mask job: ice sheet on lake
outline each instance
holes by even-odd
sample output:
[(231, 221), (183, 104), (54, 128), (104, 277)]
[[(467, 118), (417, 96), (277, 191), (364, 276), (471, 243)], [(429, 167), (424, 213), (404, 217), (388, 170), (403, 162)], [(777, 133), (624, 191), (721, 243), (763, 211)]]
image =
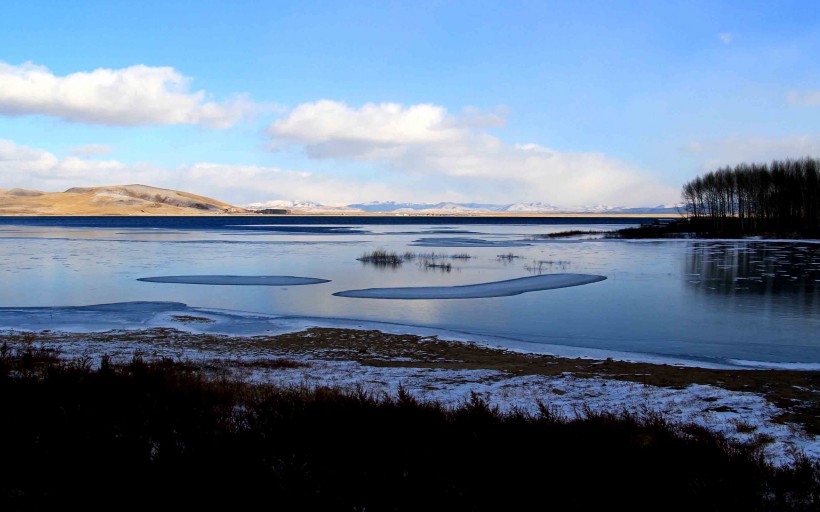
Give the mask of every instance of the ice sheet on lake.
[(436, 237), (434, 238), (421, 238), (408, 245), (423, 247), (441, 247), (456, 248), (463, 247), (467, 248), (488, 247), (523, 247), (532, 245), (522, 241), (506, 240), (488, 240), (477, 238), (455, 237)]
[(243, 234), (247, 231), (260, 231), (268, 233), (302, 234), (323, 235), (321, 234), (339, 235), (362, 234), (369, 234), (372, 232), (359, 227), (341, 226), (290, 225), (268, 224), (254, 224), (252, 225), (230, 225), (226, 226)]
[(458, 286), (375, 288), (359, 290), (351, 290), (334, 293), (337, 296), (359, 298), (390, 299), (461, 299), (499, 297), (516, 295), (528, 292), (578, 286), (606, 280), (604, 275), (568, 274), (544, 274), (503, 281)]
[[(180, 302), (160, 301), (135, 301), (96, 305), (41, 307), (0, 307), (0, 331), (23, 331), (102, 332), (110, 330), (136, 330), (150, 328), (171, 328), (191, 333), (242, 336), (276, 335), (301, 331), (314, 327), (366, 330), (376, 330), (390, 334), (404, 334), (438, 338), (454, 342), (476, 343), (483, 346), (516, 352), (593, 360), (613, 359), (619, 361), (721, 369), (753, 369), (781, 368), (783, 364), (792, 364), (796, 369), (807, 368), (815, 363), (776, 363), (761, 361), (707, 360), (648, 353), (627, 352), (553, 344), (537, 343), (483, 334), (394, 323), (342, 318), (279, 315), (225, 309), (194, 307)], [(206, 320), (202, 322), (189, 322), (184, 319), (191, 316)]]
[(730, 359), (729, 362), (742, 367), (764, 369), (777, 369), (788, 370), (811, 371), (820, 371), (820, 363), (782, 362), (784, 363), (774, 362), (769, 362), (755, 361), (736, 359)]
[(184, 275), (182, 276), (165, 276), (138, 278), (139, 281), (158, 283), (213, 285), (252, 286), (293, 286), (317, 284), (330, 282), (330, 280), (317, 278), (288, 276), (244, 276), (222, 275)]

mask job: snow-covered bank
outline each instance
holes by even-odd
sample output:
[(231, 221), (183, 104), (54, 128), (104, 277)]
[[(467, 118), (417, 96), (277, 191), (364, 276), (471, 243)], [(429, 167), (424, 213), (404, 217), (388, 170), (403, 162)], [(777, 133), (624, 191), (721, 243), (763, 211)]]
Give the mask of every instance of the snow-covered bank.
[(516, 377), (500, 372), (477, 370), (445, 370), (364, 366), (353, 362), (349, 363), (311, 360), (305, 368), (274, 370), (259, 369), (249, 373), (254, 381), (290, 385), (352, 386), (363, 385), (370, 390), (395, 394), (401, 386), (420, 399), (435, 401), (451, 406), (461, 405), (475, 393), (503, 411), (518, 409), (537, 414), (539, 403), (545, 404), (558, 414), (570, 417), (582, 415), (585, 410), (642, 414), (659, 413), (670, 422), (698, 425), (720, 433), (735, 441), (751, 441), (762, 435), (769, 441), (763, 451), (765, 458), (778, 466), (793, 462), (796, 452), (820, 460), (820, 437), (807, 434), (793, 424), (781, 424), (773, 420), (784, 412), (758, 394), (731, 391), (708, 385), (691, 385), (683, 389), (676, 389), (610, 379), (592, 378), (579, 378), (569, 374), (558, 377), (533, 375)]
[[(167, 329), (115, 330), (99, 333), (44, 333), (38, 334), (0, 333), (2, 340), (57, 349), (66, 358), (80, 357), (98, 364), (104, 354), (121, 363), (137, 355), (191, 361), (207, 368), (229, 369), (248, 381), (289, 386), (359, 387), (372, 392), (396, 394), (400, 386), (421, 400), (437, 401), (448, 406), (458, 406), (475, 393), (503, 411), (518, 409), (536, 414), (541, 403), (559, 415), (574, 417), (588, 411), (641, 414), (658, 413), (670, 422), (703, 426), (738, 441), (760, 442), (766, 458), (775, 464), (788, 464), (796, 453), (804, 453), (812, 459), (820, 458), (820, 437), (807, 434), (797, 425), (784, 423), (780, 419), (788, 410), (779, 408), (761, 394), (700, 383), (672, 386), (648, 385), (647, 366), (625, 369), (633, 374), (630, 380), (621, 380), (621, 368), (615, 373), (595, 372), (605, 364), (565, 361), (555, 368), (559, 361), (507, 355), (491, 363), (497, 352), (461, 345), (465, 350), (452, 350), (453, 344), (433, 339), (384, 335), (374, 331), (312, 330), (279, 337), (221, 336), (209, 334), (192, 334)], [(176, 321), (182, 324), (205, 326), (212, 317), (179, 314)], [(668, 367), (655, 367), (659, 372), (669, 372)], [(521, 374), (522, 360), (528, 369)]]

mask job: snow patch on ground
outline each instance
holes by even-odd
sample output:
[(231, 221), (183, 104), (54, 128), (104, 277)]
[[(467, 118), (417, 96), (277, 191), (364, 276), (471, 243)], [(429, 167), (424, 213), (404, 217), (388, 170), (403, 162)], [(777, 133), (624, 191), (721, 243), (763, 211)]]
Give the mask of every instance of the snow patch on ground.
[(238, 342), (225, 340), (200, 346), (177, 342), (171, 332), (162, 343), (145, 343), (137, 332), (114, 341), (84, 340), (81, 335), (76, 342), (58, 346), (65, 357), (85, 357), (97, 362), (104, 353), (121, 363), (136, 355), (171, 358), (199, 362), (219, 361), (223, 366), (238, 361), (274, 360), (284, 358), (304, 365), (294, 368), (273, 368), (236, 365), (236, 374), (249, 382), (277, 384), (283, 386), (330, 386), (355, 389), (359, 388), (375, 393), (396, 394), (400, 386), (420, 400), (433, 401), (452, 407), (461, 405), (475, 394), (502, 411), (519, 410), (537, 414), (541, 402), (556, 414), (571, 417), (583, 415), (585, 411), (640, 414), (659, 413), (670, 422), (699, 425), (721, 433), (733, 440), (750, 441), (763, 434), (770, 440), (763, 449), (764, 456), (775, 465), (792, 463), (795, 453), (803, 453), (811, 458), (820, 458), (820, 436), (809, 436), (794, 425), (777, 423), (773, 420), (783, 412), (760, 395), (730, 391), (707, 385), (691, 385), (680, 390), (602, 378), (580, 378), (569, 374), (553, 377), (532, 375), (518, 376), (496, 370), (452, 370), (446, 369), (366, 366), (357, 362), (322, 359), (322, 353), (304, 354), (283, 353), (271, 348), (261, 348), (250, 340)]

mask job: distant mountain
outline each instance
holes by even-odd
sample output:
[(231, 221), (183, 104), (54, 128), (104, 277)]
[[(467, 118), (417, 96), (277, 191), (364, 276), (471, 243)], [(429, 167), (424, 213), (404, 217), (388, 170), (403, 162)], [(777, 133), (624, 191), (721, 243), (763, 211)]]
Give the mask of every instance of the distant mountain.
[(124, 185), (120, 186), (84, 187), (71, 188), (63, 192), (46, 192), (22, 189), (0, 190), (0, 215), (166, 215), (214, 215), (236, 213), (248, 213), (247, 210), (210, 198), (185, 192), (140, 185)]
[(374, 202), (355, 204), (349, 204), (348, 207), (357, 209), (366, 212), (381, 213), (394, 212), (398, 210), (407, 211), (416, 211), (436, 208), (449, 203), (401, 203), (393, 201), (374, 201)]
[(362, 210), (356, 209), (349, 206), (330, 206), (310, 201), (292, 200), (274, 200), (263, 202), (256, 202), (245, 205), (244, 208), (253, 211), (273, 209), (271, 210), (286, 210), (293, 213), (310, 213), (314, 214), (345, 213), (350, 213), (361, 212)]
[(343, 214), (352, 213), (381, 213), (442, 215), (507, 213), (534, 214), (564, 213), (597, 214), (646, 214), (665, 215), (678, 213), (678, 207), (674, 205), (660, 205), (653, 207), (615, 207), (607, 205), (601, 205), (570, 207), (562, 207), (540, 202), (503, 204), (442, 202), (438, 203), (421, 203), (386, 201), (377, 201), (351, 204), (344, 206), (330, 206), (308, 201), (273, 200), (273, 201), (250, 203), (244, 207), (250, 210), (275, 209), (283, 209), (293, 213), (308, 213), (312, 214), (333, 213)]
[(399, 203), (392, 201), (380, 202), (373, 202), (347, 205), (349, 208), (374, 213), (427, 213), (431, 214), (440, 213), (579, 213), (634, 214), (678, 214), (678, 208), (673, 205), (660, 205), (653, 207), (632, 208), (603, 205), (568, 207), (561, 207), (540, 202), (503, 204), (471, 203)]
[(538, 202), (532, 203), (518, 203), (501, 206), (499, 211), (503, 211), (513, 213), (555, 213), (561, 211), (558, 207), (544, 203)]
[(555, 207), (541, 203), (494, 204), (482, 203), (454, 203), (450, 202), (432, 203), (398, 203), (393, 201), (379, 202), (374, 202), (348, 205), (349, 207), (368, 212), (397, 212), (402, 213), (417, 212), (421, 213), (444, 212), (484, 213), (501, 212), (549, 212), (558, 211)]
[(634, 208), (628, 208), (622, 207), (610, 209), (606, 213), (642, 214), (677, 214), (682, 212), (682, 205), (659, 205), (654, 207)]

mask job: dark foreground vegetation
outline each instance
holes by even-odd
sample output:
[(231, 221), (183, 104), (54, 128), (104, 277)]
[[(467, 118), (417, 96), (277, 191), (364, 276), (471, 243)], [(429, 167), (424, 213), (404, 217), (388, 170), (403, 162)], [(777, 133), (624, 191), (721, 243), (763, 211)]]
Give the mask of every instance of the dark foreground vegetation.
[(683, 186), (682, 197), (686, 213), (698, 227), (706, 227), (712, 232), (725, 232), (753, 234), (768, 233), (793, 234), (800, 236), (818, 236), (820, 232), (820, 160), (809, 158), (796, 160), (774, 161), (770, 164), (745, 164), (722, 168), (695, 179)]
[(788, 469), (775, 469), (761, 462), (758, 447), (733, 445), (701, 428), (669, 425), (661, 417), (587, 413), (584, 419), (569, 420), (554, 416), (546, 403), (539, 416), (497, 413), (476, 397), (455, 411), (417, 402), (405, 392), (391, 398), (330, 389), (290, 389), (244, 384), (228, 377), (206, 378), (194, 363), (136, 360), (117, 366), (104, 359), (98, 369), (85, 360), (62, 362), (51, 353), (32, 349), (4, 349), (0, 358), (0, 461), (0, 510), (107, 509), (170, 509), (199, 510), (253, 508), (283, 510), (700, 510), (816, 510), (818, 502), (818, 467), (805, 459)]

